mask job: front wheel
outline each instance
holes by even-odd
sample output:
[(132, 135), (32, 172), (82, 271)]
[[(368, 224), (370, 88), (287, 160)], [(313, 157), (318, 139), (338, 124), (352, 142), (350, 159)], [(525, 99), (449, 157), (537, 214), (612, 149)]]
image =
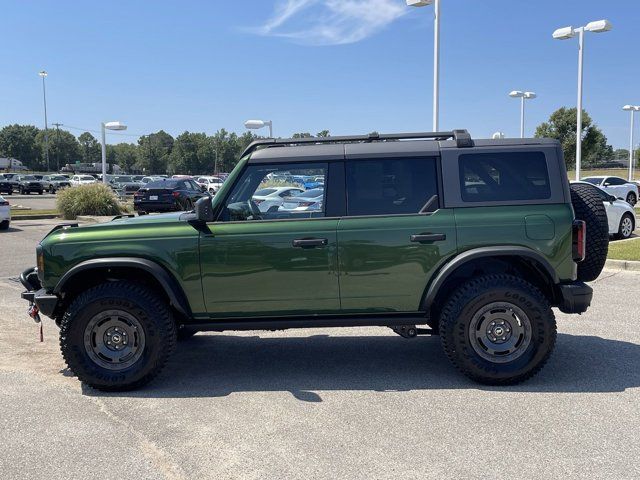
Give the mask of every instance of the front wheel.
[(153, 291), (137, 283), (126, 281), (117, 281), (102, 284), (85, 291), (72, 302), (61, 321), (60, 338), (61, 351), (68, 366), (83, 382), (96, 389), (106, 391), (121, 391), (137, 388), (151, 381), (161, 370), (176, 346), (176, 326), (166, 302)]
[(512, 385), (528, 379), (540, 371), (550, 356), (556, 341), (556, 325), (555, 318), (548, 301), (535, 286), (517, 277), (503, 274), (483, 276), (465, 283), (453, 293), (446, 303), (441, 313), (439, 329), (443, 348), (450, 360), (463, 374), (480, 383), (494, 385)]

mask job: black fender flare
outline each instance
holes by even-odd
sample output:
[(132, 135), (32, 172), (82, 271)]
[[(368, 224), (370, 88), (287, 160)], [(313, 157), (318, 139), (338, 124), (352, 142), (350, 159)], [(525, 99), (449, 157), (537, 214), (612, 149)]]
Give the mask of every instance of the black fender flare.
[(54, 288), (53, 293), (58, 295), (64, 292), (65, 285), (77, 274), (92, 269), (105, 269), (115, 267), (120, 267), (135, 268), (146, 272), (152, 275), (159, 282), (170, 301), (170, 304), (179, 312), (189, 318), (192, 316), (189, 304), (183, 290), (175, 278), (164, 268), (156, 262), (146, 259), (134, 257), (114, 257), (110, 258), (102, 258), (87, 260), (76, 265), (66, 272), (60, 279)]
[(426, 310), (431, 307), (439, 290), (451, 274), (457, 269), (466, 263), (480, 258), (501, 257), (508, 256), (523, 257), (534, 261), (538, 263), (553, 282), (556, 285), (560, 283), (557, 273), (547, 259), (537, 252), (529, 248), (518, 246), (493, 246), (489, 247), (481, 247), (465, 251), (456, 256), (442, 267), (428, 287), (421, 303), (421, 310)]

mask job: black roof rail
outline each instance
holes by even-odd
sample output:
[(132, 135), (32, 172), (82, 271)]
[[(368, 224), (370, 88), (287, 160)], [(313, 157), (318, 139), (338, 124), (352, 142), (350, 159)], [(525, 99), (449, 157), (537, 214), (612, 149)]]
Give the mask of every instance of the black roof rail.
[(452, 139), (456, 141), (457, 147), (464, 148), (473, 146), (473, 141), (467, 130), (461, 129), (439, 132), (424, 132), (402, 133), (384, 134), (372, 133), (365, 135), (339, 136), (277, 139), (271, 138), (260, 139), (253, 142), (243, 151), (241, 157), (248, 155), (260, 147), (286, 146), (333, 143), (366, 142), (392, 140), (407, 140), (426, 139), (443, 140)]

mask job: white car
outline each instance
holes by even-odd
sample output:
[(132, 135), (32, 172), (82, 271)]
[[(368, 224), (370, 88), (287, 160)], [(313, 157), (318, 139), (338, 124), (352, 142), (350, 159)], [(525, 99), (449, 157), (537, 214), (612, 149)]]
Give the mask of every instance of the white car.
[(157, 176), (146, 176), (141, 179), (141, 183), (146, 184), (151, 182), (158, 181), (163, 179), (163, 177)]
[[(619, 239), (623, 239), (630, 238), (636, 227), (637, 223), (634, 207), (625, 201), (618, 199), (614, 196), (609, 194), (599, 187), (594, 188), (601, 197), (606, 211), (609, 230), (609, 235)], [(589, 183), (587, 182), (571, 182), (574, 183)]]
[(72, 187), (73, 187), (81, 185), (97, 183), (97, 181), (93, 176), (89, 175), (75, 175), (71, 178), (70, 183)]
[(219, 190), (223, 183), (223, 182), (219, 177), (211, 176), (202, 176), (197, 178), (196, 183), (206, 188), (207, 191), (214, 194)]
[(5, 200), (1, 195), (0, 198), (0, 230), (7, 230), (9, 227), (11, 218), (10, 207), (9, 202)]
[(592, 176), (581, 179), (584, 182), (590, 183), (597, 186), (609, 194), (615, 196), (616, 198), (624, 200), (631, 205), (635, 205), (638, 200), (638, 185), (636, 184), (615, 176)]
[(268, 212), (271, 208), (271, 211), (277, 211), (279, 207), (281, 207), (285, 198), (295, 196), (305, 191), (301, 188), (288, 186), (286, 187), (269, 187), (260, 189), (255, 192), (252, 199), (258, 206), (259, 210), (264, 213)]

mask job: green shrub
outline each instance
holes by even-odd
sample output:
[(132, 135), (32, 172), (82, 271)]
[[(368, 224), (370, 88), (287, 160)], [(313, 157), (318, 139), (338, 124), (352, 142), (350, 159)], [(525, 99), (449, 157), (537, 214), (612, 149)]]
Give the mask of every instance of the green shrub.
[(57, 207), (63, 218), (71, 220), (75, 219), (81, 215), (108, 216), (121, 214), (122, 210), (119, 201), (117, 197), (110, 187), (101, 183), (82, 185), (61, 190), (57, 194)]

